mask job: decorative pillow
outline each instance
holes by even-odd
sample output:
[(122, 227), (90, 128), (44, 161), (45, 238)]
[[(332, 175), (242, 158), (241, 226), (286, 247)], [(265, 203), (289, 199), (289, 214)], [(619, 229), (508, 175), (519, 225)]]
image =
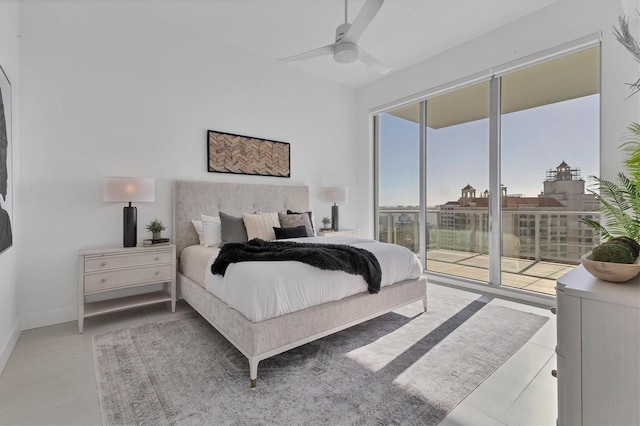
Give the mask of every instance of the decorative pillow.
[(311, 224), (312, 232), (313, 233), (308, 236), (317, 236), (317, 234), (314, 219), (313, 211), (301, 212), (295, 212), (290, 210), (286, 210), (288, 215), (297, 214), (301, 214), (305, 213), (308, 215), (310, 224)]
[(314, 236), (313, 229), (310, 222), (308, 213), (288, 214), (278, 213), (279, 219), (280, 224), (282, 228), (288, 228), (300, 226), (300, 225), (305, 226), (308, 234), (304, 236)]
[(308, 235), (307, 227), (304, 225), (293, 227), (281, 227), (283, 228), (276, 227), (272, 227), (275, 233), (276, 239), (285, 239), (292, 238), (307, 237)]
[(203, 247), (217, 247), (221, 244), (222, 240), (221, 231), (221, 220), (219, 217), (215, 217), (203, 215), (201, 215), (203, 230)]
[(221, 221), (221, 241), (222, 239), (221, 247), (224, 243), (231, 242), (244, 242), (248, 241), (247, 233), (245, 227), (243, 219), (240, 217), (229, 215), (223, 212), (219, 212), (219, 216)]
[(275, 233), (272, 228), (281, 226), (279, 221), (277, 212), (271, 213), (261, 213), (263, 212), (255, 214), (242, 214), (242, 218), (247, 232), (247, 236), (249, 240), (256, 238), (259, 238), (263, 240), (275, 240), (276, 238)]
[(203, 225), (201, 220), (192, 220), (192, 223), (197, 234), (199, 239), (199, 244), (203, 246), (204, 246), (204, 234)]

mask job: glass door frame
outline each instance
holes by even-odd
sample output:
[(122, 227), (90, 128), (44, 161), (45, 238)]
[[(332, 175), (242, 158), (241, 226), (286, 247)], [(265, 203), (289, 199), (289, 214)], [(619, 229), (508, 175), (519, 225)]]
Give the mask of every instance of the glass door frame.
[(489, 279), (488, 284), (497, 287), (502, 287), (501, 281), (502, 233), (501, 173), (501, 78), (495, 76), (490, 79), (489, 94), (489, 207)]

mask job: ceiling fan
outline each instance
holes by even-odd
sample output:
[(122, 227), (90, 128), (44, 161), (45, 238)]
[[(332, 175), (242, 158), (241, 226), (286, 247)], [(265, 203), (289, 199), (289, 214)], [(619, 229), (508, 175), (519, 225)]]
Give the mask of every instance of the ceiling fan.
[(284, 58), (279, 58), (279, 60), (286, 62), (302, 60), (327, 55), (333, 55), (336, 62), (343, 63), (350, 63), (359, 60), (381, 74), (385, 74), (393, 69), (386, 65), (366, 52), (357, 44), (363, 33), (371, 22), (383, 4), (384, 0), (367, 0), (352, 24), (348, 22), (347, 9), (347, 0), (345, 0), (345, 22), (336, 28), (335, 37), (335, 42), (328, 45), (299, 54)]

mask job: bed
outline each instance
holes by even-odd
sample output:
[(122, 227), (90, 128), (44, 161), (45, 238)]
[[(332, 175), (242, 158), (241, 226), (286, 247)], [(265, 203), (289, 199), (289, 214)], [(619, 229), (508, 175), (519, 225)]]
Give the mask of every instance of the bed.
[[(216, 329), (248, 359), (251, 387), (255, 387), (257, 382), (258, 363), (262, 360), (418, 301), (422, 301), (426, 312), (426, 277), (404, 280), (385, 286), (376, 295), (364, 292), (297, 311), (259, 321), (252, 321), (207, 290), (205, 277), (197, 274), (201, 267), (204, 271), (210, 264), (205, 263), (217, 249), (201, 247), (191, 221), (202, 214), (215, 215), (221, 211), (231, 214), (240, 214), (246, 212), (307, 211), (309, 206), (309, 191), (307, 186), (245, 184), (176, 180), (173, 186), (173, 238), (179, 263), (177, 276), (179, 295)], [(183, 252), (191, 251), (188, 262), (180, 262)]]

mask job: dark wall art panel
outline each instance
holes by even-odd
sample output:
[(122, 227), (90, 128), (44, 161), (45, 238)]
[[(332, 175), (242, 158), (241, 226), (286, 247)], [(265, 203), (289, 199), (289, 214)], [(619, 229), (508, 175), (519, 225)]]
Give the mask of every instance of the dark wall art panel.
[(208, 172), (214, 172), (283, 177), (290, 177), (290, 143), (274, 141), (247, 136), (225, 133), (209, 130), (207, 134)]
[(13, 206), (12, 205), (12, 187), (13, 189), (12, 174), (11, 127), (11, 88), (9, 79), (0, 65), (0, 254), (12, 246), (12, 227), (11, 223)]

